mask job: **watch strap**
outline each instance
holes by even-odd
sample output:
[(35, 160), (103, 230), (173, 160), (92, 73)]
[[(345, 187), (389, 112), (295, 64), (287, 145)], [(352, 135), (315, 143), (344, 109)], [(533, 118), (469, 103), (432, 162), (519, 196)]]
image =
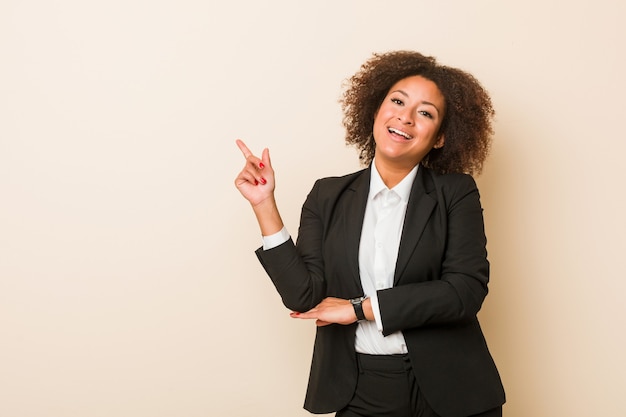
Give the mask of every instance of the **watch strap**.
[(366, 318), (363, 310), (362, 303), (367, 297), (363, 296), (364, 297), (353, 298), (355, 299), (350, 299), (350, 301), (353, 306), (357, 320), (359, 321), (366, 320)]

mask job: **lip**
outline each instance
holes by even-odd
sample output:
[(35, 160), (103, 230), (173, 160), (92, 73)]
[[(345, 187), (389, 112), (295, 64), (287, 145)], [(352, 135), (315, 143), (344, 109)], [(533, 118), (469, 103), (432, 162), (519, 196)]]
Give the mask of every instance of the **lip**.
[(386, 128), (389, 135), (393, 138), (397, 138), (398, 140), (405, 141), (409, 141), (413, 139), (413, 136), (411, 135), (407, 132), (401, 129), (399, 129), (391, 126)]

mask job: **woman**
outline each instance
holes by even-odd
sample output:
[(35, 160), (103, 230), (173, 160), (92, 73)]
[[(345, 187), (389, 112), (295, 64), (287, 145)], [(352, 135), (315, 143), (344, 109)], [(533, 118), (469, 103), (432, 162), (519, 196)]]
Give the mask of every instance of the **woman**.
[(242, 141), (236, 141), (247, 161), (234, 183), (250, 203), (258, 221), (265, 244), (255, 252), (294, 318), (316, 320), (317, 330), (305, 408), (313, 413), (336, 412), (339, 417), (368, 416), (401, 416), (484, 417), (501, 416), (505, 394), (476, 317), (487, 292), (489, 267), (479, 194), (471, 174), (480, 172), (489, 150), (494, 112), (488, 94), (472, 76), (463, 71), (438, 64), (435, 59), (408, 50), (375, 55), (351, 78), (342, 100), (347, 143), (357, 147), (366, 169), (348, 175), (318, 180), (304, 202), (296, 245), (285, 229), (274, 198), (274, 173), (267, 148), (260, 157), (254, 156)]

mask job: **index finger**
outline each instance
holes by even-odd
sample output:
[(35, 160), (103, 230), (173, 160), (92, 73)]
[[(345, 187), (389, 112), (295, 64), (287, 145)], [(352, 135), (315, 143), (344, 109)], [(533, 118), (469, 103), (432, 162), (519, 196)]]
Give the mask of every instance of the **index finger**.
[(247, 159), (250, 155), (251, 157), (252, 153), (242, 140), (238, 139), (237, 138), (236, 143), (237, 145), (243, 154), (243, 156)]

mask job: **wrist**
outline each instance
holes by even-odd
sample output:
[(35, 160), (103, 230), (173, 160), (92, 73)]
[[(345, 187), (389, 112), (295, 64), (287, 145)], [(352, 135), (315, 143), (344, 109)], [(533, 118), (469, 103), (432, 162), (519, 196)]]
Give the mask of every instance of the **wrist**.
[(366, 320), (371, 321), (375, 321), (375, 316), (373, 311), (372, 302), (371, 298), (367, 297), (362, 303), (362, 306)]
[(252, 206), (260, 228), (262, 236), (268, 236), (278, 232), (282, 229), (284, 225), (275, 201), (273, 197), (270, 197)]
[(363, 296), (364, 297), (359, 297), (351, 299), (350, 298), (350, 302), (353, 306), (357, 322), (358, 321), (362, 321), (367, 320), (363, 307), (363, 302), (367, 300), (367, 297)]

